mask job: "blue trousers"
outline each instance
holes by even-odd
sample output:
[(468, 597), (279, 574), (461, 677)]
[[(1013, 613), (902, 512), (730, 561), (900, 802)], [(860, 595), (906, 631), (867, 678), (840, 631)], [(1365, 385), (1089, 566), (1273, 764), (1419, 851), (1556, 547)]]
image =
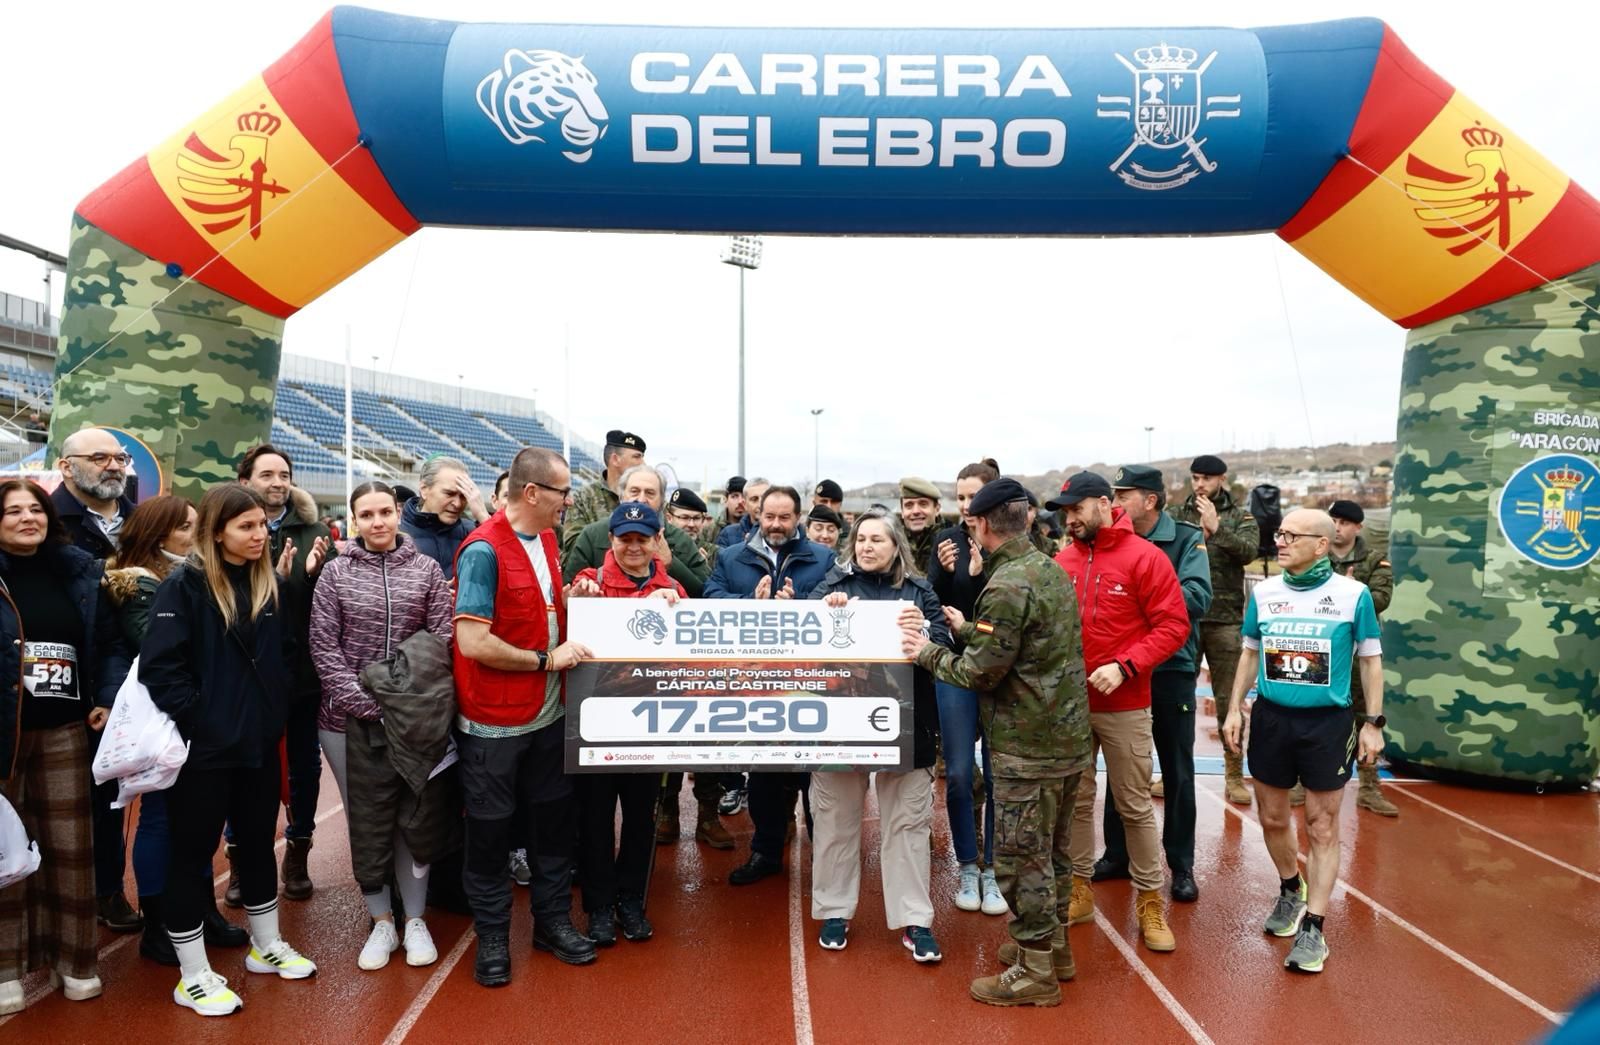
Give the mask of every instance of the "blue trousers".
[(979, 862), (977, 832), (973, 794), (976, 773), (975, 746), (981, 739), (982, 745), (984, 806), (982, 863), (992, 866), (994, 842), (994, 815), (993, 784), (987, 740), (980, 725), (976, 692), (936, 681), (936, 695), (940, 724), (940, 739), (945, 768), (946, 803), (954, 849), (959, 863)]

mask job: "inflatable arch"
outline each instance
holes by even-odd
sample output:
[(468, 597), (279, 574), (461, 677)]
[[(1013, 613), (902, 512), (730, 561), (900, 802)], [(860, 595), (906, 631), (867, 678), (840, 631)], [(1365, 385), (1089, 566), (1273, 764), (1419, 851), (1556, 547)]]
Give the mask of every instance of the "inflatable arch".
[(1384, 626), (1392, 756), (1435, 767), (1553, 784), (1593, 778), (1600, 749), (1600, 469), (1600, 207), (1515, 134), (1421, 64), (1383, 23), (1369, 19), (1264, 29), (962, 30), (725, 29), (452, 23), (336, 8), (282, 59), (85, 198), (74, 217), (51, 443), (86, 423), (113, 423), (143, 438), (186, 494), (230, 476), (233, 461), (269, 431), (284, 319), (424, 224), (582, 229), (1004, 235), (1276, 233), (1408, 332), (1399, 410), (1392, 544), (1396, 589)]

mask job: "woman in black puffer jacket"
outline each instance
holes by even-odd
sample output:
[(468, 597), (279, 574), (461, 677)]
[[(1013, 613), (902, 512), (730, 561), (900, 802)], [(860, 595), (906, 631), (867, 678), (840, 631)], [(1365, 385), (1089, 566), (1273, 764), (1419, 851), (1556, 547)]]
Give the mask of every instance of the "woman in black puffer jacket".
[[(880, 850), (885, 910), (889, 928), (904, 928), (902, 942), (918, 962), (939, 961), (941, 954), (931, 931), (930, 838), (933, 799), (932, 787), (938, 717), (932, 677), (921, 668), (913, 668), (913, 769), (875, 774), (880, 816)], [(848, 923), (856, 909), (860, 879), (861, 822), (869, 777), (865, 771), (814, 772), (810, 791), (814, 826), (812, 916), (823, 921), (819, 942), (824, 949), (842, 949), (847, 941)], [(932, 640), (948, 647), (952, 641), (939, 601), (927, 581), (915, 575), (905, 534), (886, 511), (875, 509), (860, 516), (843, 547), (844, 556), (811, 594), (834, 607), (853, 599), (911, 602), (921, 612)]]

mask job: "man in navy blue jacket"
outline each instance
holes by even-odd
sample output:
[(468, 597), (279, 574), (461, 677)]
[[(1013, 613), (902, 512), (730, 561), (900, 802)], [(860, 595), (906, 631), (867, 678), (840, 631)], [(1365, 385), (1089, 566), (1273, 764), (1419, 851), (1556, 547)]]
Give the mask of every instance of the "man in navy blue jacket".
[[(754, 530), (742, 543), (722, 547), (703, 594), (707, 598), (807, 599), (834, 563), (833, 550), (808, 540), (800, 529), (800, 494), (790, 486), (771, 486), (762, 496)], [(754, 829), (748, 861), (730, 873), (729, 882), (734, 885), (750, 884), (783, 871), (783, 848), (797, 793), (809, 784), (809, 774), (782, 772), (751, 772), (749, 779), (749, 809)]]

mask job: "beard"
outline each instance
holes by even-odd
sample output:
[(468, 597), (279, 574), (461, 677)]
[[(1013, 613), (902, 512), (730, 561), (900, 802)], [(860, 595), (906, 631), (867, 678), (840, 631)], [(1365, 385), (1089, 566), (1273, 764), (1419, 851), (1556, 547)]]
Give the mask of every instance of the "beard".
[(82, 466), (76, 461), (68, 461), (73, 485), (79, 490), (89, 496), (98, 500), (109, 501), (118, 499), (124, 494), (127, 484), (127, 476), (111, 477), (102, 477), (100, 473), (90, 467)]

